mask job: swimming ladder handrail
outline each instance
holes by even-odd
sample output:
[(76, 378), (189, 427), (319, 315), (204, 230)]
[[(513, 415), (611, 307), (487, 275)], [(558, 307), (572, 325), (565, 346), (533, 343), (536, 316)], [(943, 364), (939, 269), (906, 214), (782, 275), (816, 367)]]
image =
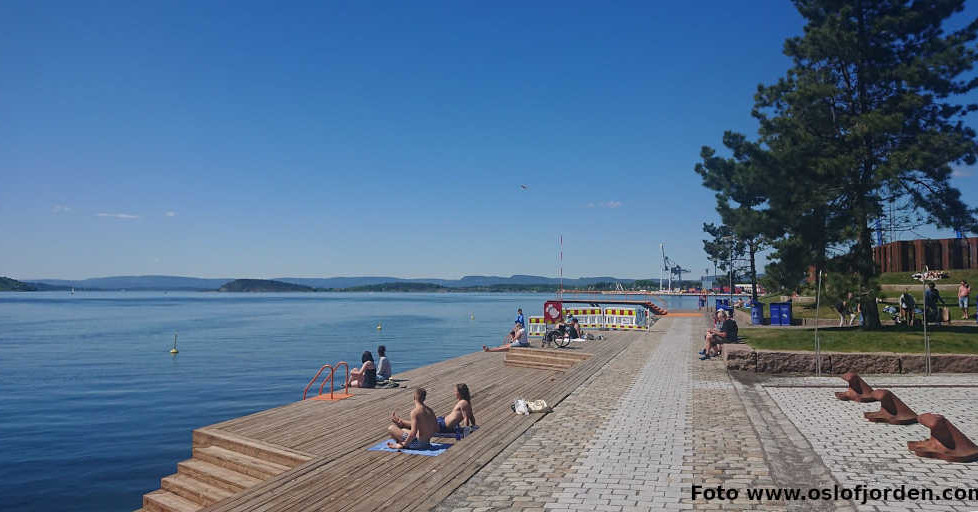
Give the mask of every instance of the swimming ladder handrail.
[[(331, 364), (324, 364), (306, 386), (303, 392), (302, 399), (305, 401), (308, 390), (314, 383), (320, 375), (326, 368), (330, 368), (330, 372), (328, 377), (330, 381), (332, 381), (332, 377), (335, 370)], [(325, 384), (327, 378), (324, 378), (323, 383)], [(320, 395), (321, 393), (322, 385), (320, 389)]]
[[(334, 371), (342, 365), (346, 368), (345, 389), (345, 393), (349, 395), (350, 370), (349, 365), (346, 361), (341, 361), (336, 364)], [(332, 378), (331, 380), (331, 390), (330, 394), (331, 400), (333, 396), (332, 385)]]

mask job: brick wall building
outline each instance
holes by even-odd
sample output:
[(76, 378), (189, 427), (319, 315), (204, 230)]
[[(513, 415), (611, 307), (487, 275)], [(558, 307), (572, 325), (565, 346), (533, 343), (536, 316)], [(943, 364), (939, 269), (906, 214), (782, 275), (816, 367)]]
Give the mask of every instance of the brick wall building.
[(874, 261), (880, 268), (882, 272), (913, 272), (921, 270), (926, 267), (932, 270), (971, 269), (978, 269), (978, 237), (969, 238), (921, 239), (906, 241), (897, 241), (872, 248)]

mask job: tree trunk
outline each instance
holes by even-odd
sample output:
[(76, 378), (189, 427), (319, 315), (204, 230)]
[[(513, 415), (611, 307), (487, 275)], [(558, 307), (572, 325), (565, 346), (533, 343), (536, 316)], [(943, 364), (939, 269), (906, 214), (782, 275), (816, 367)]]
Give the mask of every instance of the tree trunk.
[(872, 281), (876, 274), (876, 266), (873, 260), (871, 236), (871, 231), (868, 224), (868, 216), (864, 207), (865, 199), (862, 199), (856, 213), (858, 225), (858, 238), (855, 250), (856, 261), (855, 265), (859, 279), (859, 289), (857, 294), (863, 317), (860, 328), (866, 330), (880, 329), (882, 326), (876, 301), (876, 291)]
[(752, 290), (752, 305), (759, 302), (757, 290), (757, 278), (755, 256), (757, 249), (757, 244), (750, 242), (748, 242), (750, 271)]

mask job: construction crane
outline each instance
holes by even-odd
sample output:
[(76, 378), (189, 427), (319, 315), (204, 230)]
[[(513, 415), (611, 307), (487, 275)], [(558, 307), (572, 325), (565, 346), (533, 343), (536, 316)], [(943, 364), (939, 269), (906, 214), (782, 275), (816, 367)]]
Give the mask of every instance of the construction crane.
[(664, 244), (660, 244), (660, 248), (662, 256), (662, 267), (660, 275), (660, 292), (663, 288), (663, 282), (664, 276), (667, 276), (668, 282), (668, 288), (671, 292), (673, 288), (673, 276), (676, 276), (679, 286), (682, 287), (682, 274), (690, 272), (690, 270), (684, 268), (669, 258), (666, 254), (664, 248)]

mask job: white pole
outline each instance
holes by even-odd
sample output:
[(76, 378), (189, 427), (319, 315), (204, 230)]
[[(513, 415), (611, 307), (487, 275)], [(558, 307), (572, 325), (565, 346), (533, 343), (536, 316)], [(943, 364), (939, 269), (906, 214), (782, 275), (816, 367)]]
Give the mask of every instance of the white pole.
[(820, 343), (818, 335), (819, 320), (820, 296), (820, 291), (822, 276), (822, 271), (819, 270), (817, 282), (816, 314), (815, 333), (815, 347), (816, 369), (816, 376), (820, 377), (821, 375)]

